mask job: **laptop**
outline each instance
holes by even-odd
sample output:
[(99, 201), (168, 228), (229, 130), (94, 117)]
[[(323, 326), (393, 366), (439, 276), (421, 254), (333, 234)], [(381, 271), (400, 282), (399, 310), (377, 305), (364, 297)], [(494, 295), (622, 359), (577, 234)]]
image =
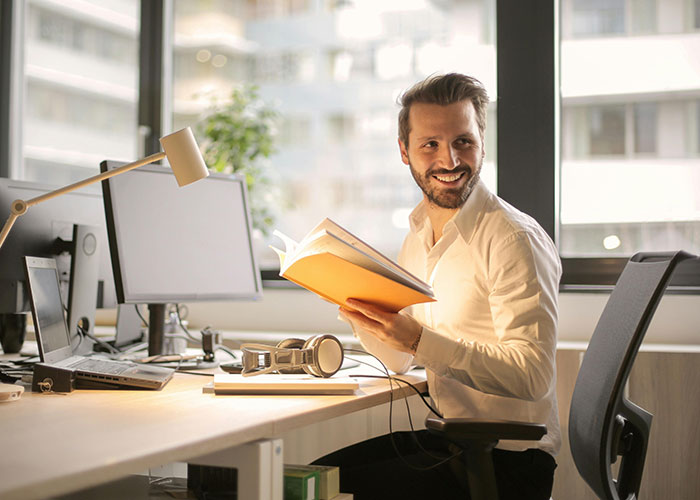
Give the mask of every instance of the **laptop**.
[(128, 362), (99, 359), (74, 354), (71, 346), (69, 333), (60, 294), (59, 277), (55, 260), (51, 258), (25, 257), (25, 266), (35, 331), (41, 363), (70, 370), (74, 373), (78, 388), (124, 388), (161, 389), (172, 377), (175, 370), (156, 366), (147, 366)]

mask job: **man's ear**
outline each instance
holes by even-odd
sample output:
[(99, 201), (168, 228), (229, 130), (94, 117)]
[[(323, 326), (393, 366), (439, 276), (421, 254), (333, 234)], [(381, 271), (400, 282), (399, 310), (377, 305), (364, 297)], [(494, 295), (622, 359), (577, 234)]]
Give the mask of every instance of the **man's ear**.
[(409, 165), (409, 159), (406, 146), (399, 137), (398, 141), (402, 162), (407, 165)]

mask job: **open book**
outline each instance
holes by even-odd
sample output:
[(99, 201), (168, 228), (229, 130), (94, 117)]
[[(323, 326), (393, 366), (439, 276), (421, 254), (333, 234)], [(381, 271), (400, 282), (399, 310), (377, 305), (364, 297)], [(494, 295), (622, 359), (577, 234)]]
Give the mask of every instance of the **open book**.
[(272, 247), (280, 257), (280, 276), (285, 278), (317, 294), (321, 297), (336, 304), (346, 306), (347, 299), (352, 298), (375, 304), (389, 311), (396, 312), (411, 304), (435, 301), (431, 287), (326, 217), (298, 243), (278, 231), (273, 233), (285, 242), (285, 251)]

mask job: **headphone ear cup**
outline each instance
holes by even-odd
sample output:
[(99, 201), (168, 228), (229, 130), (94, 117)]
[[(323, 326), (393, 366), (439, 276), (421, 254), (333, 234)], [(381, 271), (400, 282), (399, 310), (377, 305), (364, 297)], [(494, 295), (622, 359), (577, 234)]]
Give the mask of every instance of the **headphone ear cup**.
[[(289, 338), (283, 340), (278, 343), (276, 347), (284, 349), (301, 349), (304, 347), (305, 343), (303, 339), (293, 338)], [(301, 367), (292, 367), (294, 368), (281, 369), (277, 371), (282, 374), (302, 374), (306, 371)]]
[(303, 349), (312, 349), (314, 354), (313, 358), (314, 362), (303, 367), (304, 371), (313, 376), (326, 378), (331, 376), (339, 370), (343, 362), (343, 350), (342, 345), (338, 339), (331, 335), (318, 335), (308, 339), (304, 344)]

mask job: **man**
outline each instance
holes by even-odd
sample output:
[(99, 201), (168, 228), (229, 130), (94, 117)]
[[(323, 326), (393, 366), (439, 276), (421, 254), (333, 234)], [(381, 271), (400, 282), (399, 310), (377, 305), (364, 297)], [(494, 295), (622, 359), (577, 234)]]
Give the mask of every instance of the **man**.
[[(341, 308), (340, 315), (368, 347), (380, 340), (386, 357), (386, 347), (410, 355), (427, 370), (430, 395), (438, 411), (445, 417), (478, 417), (545, 423), (549, 432), (538, 442), (502, 441), (493, 452), (500, 498), (549, 499), (560, 437), (554, 381), (558, 290), (561, 267), (555, 246), (539, 224), (487, 190), (480, 177), (484, 154), (484, 138), (488, 98), (482, 83), (465, 75), (451, 74), (432, 77), (415, 85), (402, 96), (399, 118), (399, 145), (401, 157), (423, 192), (423, 200), (410, 215), (410, 230), (399, 255), (399, 263), (433, 286), (437, 302), (416, 305), (395, 314), (356, 300), (351, 303), (353, 310)], [(410, 469), (404, 462), (425, 468), (438, 461), (425, 455), (420, 447), (449, 456), (452, 447), (424, 431), (418, 435), (419, 446), (410, 434), (399, 434), (395, 440), (402, 456), (397, 459), (387, 436), (371, 440), (324, 458), (320, 462), (341, 464), (341, 487), (360, 498), (467, 498), (463, 465), (452, 462), (424, 471)]]

